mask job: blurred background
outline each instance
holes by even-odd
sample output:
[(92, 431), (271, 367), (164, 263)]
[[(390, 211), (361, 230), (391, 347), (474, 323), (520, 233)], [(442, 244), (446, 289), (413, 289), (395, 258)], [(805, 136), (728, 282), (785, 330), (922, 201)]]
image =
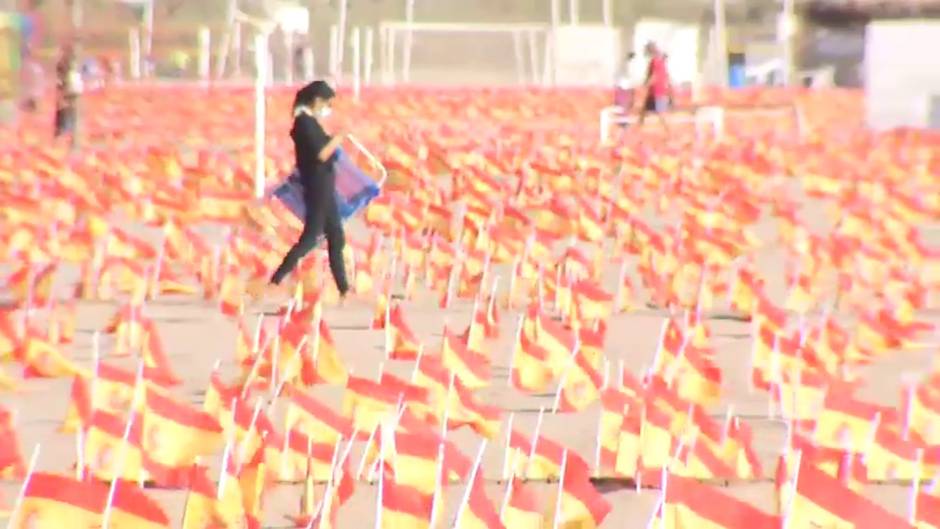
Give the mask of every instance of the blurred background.
[[(112, 76), (200, 79), (200, 45), (212, 51), (205, 64), (215, 80), (249, 79), (253, 76), (255, 33), (266, 35), (270, 83), (291, 83), (305, 77), (329, 77), (340, 84), (354, 73), (353, 54), (357, 54), (364, 82), (486, 86), (546, 84), (612, 84), (627, 52), (640, 50), (645, 40), (664, 41), (677, 82), (693, 85), (747, 86), (780, 84), (866, 88), (866, 27), (879, 22), (904, 23), (921, 30), (902, 29), (872, 55), (867, 70), (884, 71), (885, 66), (870, 64), (876, 59), (901, 69), (920, 69), (920, 50), (931, 47), (930, 31), (920, 23), (940, 16), (939, 0), (331, 0), (0, 0), (0, 12), (4, 13), (1, 71), (9, 92), (21, 59), (28, 56), (50, 69), (62, 47), (77, 36), (87, 68)], [(551, 69), (552, 43), (573, 62), (592, 54), (595, 64), (579, 69), (569, 64), (567, 76)], [(559, 26), (610, 27), (612, 32), (571, 32), (555, 43), (550, 28)], [(918, 102), (926, 82), (918, 78)], [(415, 24), (410, 35), (404, 22), (410, 20)], [(905, 42), (913, 34), (923, 34), (923, 38)]]
[[(940, 14), (940, 0), (797, 0), (795, 9), (800, 21), (794, 49), (798, 68), (809, 69), (825, 65), (835, 66), (834, 82), (842, 86), (861, 86), (865, 23), (874, 18), (919, 17)], [(80, 25), (86, 54), (126, 56), (128, 44), (127, 28), (145, 23), (148, 4), (142, 1), (100, 0), (3, 0), (0, 9), (23, 12), (32, 16), (38, 55), (52, 60), (58, 45), (71, 34), (74, 22)], [(419, 34), (413, 57), (415, 79), (436, 78), (438, 72), (459, 57), (461, 81), (510, 82), (515, 80), (511, 37), (507, 35), (466, 34)], [(226, 26), (227, 0), (154, 0), (153, 58), (157, 73), (169, 74), (177, 70), (173, 56), (185, 53), (193, 59), (198, 53), (198, 27), (205, 25), (217, 36)], [(500, 23), (549, 22), (551, 0), (416, 0), (414, 8), (415, 21)], [(729, 52), (754, 65), (774, 56), (781, 3), (770, 0), (726, 0), (725, 5)], [(612, 0), (613, 23), (621, 28), (625, 45), (632, 42), (631, 28), (641, 19), (663, 19), (701, 26), (704, 43), (714, 20), (714, 2), (687, 0)], [(340, 0), (316, 0), (289, 2), (241, 0), (238, 8), (251, 15), (273, 17), (281, 6), (294, 4), (308, 9), (309, 32), (303, 39), (324, 57), (329, 46), (329, 28), (338, 21)], [(405, 20), (405, 0), (348, 0), (348, 25), (377, 26), (381, 20)], [(602, 2), (585, 0), (579, 2), (579, 17), (582, 24), (602, 22)], [(568, 20), (568, 1), (561, 0), (562, 22)], [(277, 61), (286, 50), (274, 44), (271, 49)], [(190, 60), (185, 73), (196, 77), (195, 60)]]

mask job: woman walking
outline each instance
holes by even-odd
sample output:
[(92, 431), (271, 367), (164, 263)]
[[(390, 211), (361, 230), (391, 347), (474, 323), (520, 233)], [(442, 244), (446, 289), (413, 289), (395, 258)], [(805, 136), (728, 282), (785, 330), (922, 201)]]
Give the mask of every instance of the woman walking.
[[(275, 289), (296, 266), (300, 260), (315, 247), (319, 237), (325, 235), (328, 247), (330, 269), (340, 296), (344, 298), (349, 289), (343, 256), (345, 241), (343, 227), (336, 200), (335, 177), (333, 162), (337, 150), (346, 137), (344, 132), (335, 133), (332, 137), (326, 134), (319, 121), (330, 115), (335, 92), (325, 81), (315, 81), (299, 90), (294, 100), (294, 120), (291, 132), (295, 150), (296, 164), (302, 186), (306, 211), (303, 230), (298, 240), (285, 256), (281, 264), (272, 275), (266, 287)], [(253, 297), (260, 296), (265, 285), (254, 287)]]

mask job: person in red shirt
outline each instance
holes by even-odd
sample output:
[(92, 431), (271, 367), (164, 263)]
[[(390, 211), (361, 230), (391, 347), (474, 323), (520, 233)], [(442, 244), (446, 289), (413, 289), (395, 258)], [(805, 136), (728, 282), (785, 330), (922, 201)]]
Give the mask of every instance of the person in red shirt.
[(664, 128), (668, 131), (668, 127), (662, 113), (669, 111), (672, 88), (665, 56), (655, 43), (649, 42), (644, 49), (649, 60), (645, 85), (646, 91), (646, 98), (639, 116), (639, 125), (643, 124), (647, 113), (652, 112), (656, 114)]

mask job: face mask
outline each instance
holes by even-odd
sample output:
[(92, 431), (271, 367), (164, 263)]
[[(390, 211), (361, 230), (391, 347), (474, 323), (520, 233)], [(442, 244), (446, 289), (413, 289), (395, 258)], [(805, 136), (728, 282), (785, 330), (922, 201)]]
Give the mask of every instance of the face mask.
[(320, 110), (319, 114), (319, 118), (326, 118), (330, 116), (332, 112), (332, 108), (330, 107), (324, 107)]

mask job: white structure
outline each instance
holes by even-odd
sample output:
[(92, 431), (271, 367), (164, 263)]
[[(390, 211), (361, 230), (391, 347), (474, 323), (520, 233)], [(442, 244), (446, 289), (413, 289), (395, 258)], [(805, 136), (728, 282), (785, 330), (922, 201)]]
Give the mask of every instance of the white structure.
[(939, 63), (928, 59), (933, 50), (940, 49), (940, 21), (922, 20), (873, 21), (866, 28), (865, 77), (868, 125), (878, 130), (900, 126), (930, 127), (930, 116), (939, 113), (933, 107), (940, 99), (940, 68), (928, 66)]
[(669, 57), (667, 63), (671, 79), (675, 84), (687, 83), (698, 84), (700, 76), (699, 47), (699, 26), (692, 24), (684, 24), (669, 20), (651, 19), (640, 19), (634, 28), (634, 52), (641, 53), (646, 43), (652, 41)]
[[(382, 21), (379, 26), (379, 66), (382, 76), (382, 81), (387, 84), (394, 84), (398, 79), (409, 80), (411, 67), (411, 52), (408, 45), (413, 46), (414, 38), (407, 38), (409, 34), (422, 33), (454, 34), (459, 33), (474, 33), (484, 35), (511, 35), (514, 40), (526, 37), (525, 41), (528, 45), (529, 60), (526, 64), (525, 54), (517, 53), (517, 70), (521, 76), (530, 77), (535, 83), (540, 79), (537, 65), (540, 41), (545, 41), (550, 27), (546, 24), (517, 24), (513, 23), (499, 24), (465, 23), (419, 23), (404, 21)], [(399, 42), (399, 34), (405, 37), (401, 51), (402, 63), (399, 70), (396, 60)]]
[(613, 83), (623, 60), (624, 54), (621, 49), (621, 31), (614, 26), (600, 25), (583, 25), (565, 25), (558, 27), (556, 38), (557, 47), (554, 54), (557, 84), (565, 86), (587, 85), (606, 86)]
[[(519, 83), (550, 85), (608, 85), (613, 82), (622, 58), (620, 30), (613, 23), (613, 0), (599, 0), (601, 20), (582, 24), (580, 0), (568, 0), (567, 21), (563, 23), (561, 0), (549, 0), (551, 15), (549, 23), (443, 23), (415, 21), (415, 0), (405, 0), (405, 21), (382, 21), (379, 26), (379, 66), (384, 84), (393, 84), (398, 80), (410, 82), (415, 35), (419, 33), (456, 34), (502, 35), (509, 36), (507, 44), (511, 43)], [(363, 74), (367, 80), (371, 72), (371, 61), (367, 61)], [(372, 52), (368, 42), (364, 50), (366, 54)]]

